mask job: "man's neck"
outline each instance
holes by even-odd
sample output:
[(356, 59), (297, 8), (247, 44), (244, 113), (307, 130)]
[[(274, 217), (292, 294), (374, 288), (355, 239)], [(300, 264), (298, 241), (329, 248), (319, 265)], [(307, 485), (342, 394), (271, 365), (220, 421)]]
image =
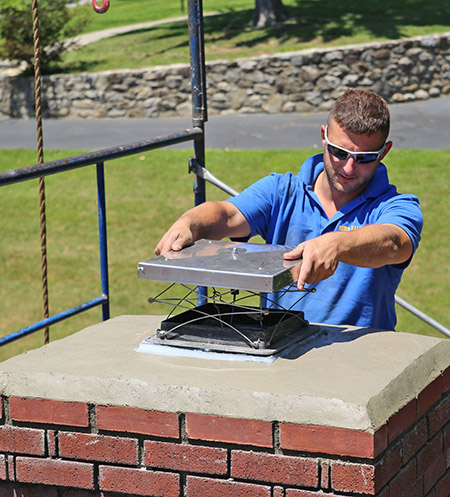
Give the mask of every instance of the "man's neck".
[(346, 204), (361, 194), (362, 191), (357, 191), (350, 193), (341, 192), (335, 189), (330, 183), (324, 169), (315, 180), (313, 187), (313, 191), (317, 196), (323, 208), (329, 219), (330, 219)]

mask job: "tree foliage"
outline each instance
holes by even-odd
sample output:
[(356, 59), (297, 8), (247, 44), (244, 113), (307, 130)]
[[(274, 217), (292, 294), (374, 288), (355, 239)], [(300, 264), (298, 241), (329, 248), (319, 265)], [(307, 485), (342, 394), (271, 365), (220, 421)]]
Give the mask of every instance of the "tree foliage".
[[(72, 37), (80, 33), (87, 20), (85, 16), (78, 11), (67, 8), (65, 0), (40, 0), (38, 6), (39, 33), (41, 52), (41, 68), (43, 72), (58, 64), (64, 51), (71, 47), (65, 40)], [(16, 0), (0, 0), (0, 33), (1, 37), (0, 48), (0, 57), (6, 59), (22, 62), (26, 62), (28, 71), (33, 67), (34, 61), (33, 18), (31, 2), (20, 3)]]

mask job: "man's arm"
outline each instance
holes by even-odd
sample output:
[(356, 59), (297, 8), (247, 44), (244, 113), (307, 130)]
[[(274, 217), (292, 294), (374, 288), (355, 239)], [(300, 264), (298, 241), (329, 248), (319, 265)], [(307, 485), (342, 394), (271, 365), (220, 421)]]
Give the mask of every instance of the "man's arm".
[(312, 284), (332, 276), (336, 270), (339, 262), (342, 262), (362, 267), (377, 268), (385, 265), (403, 263), (409, 259), (413, 250), (412, 242), (406, 232), (398, 226), (391, 224), (374, 224), (349, 232), (336, 232), (328, 233), (300, 244), (292, 251), (283, 256), (288, 260), (303, 259), (301, 265), (295, 267), (293, 276), (297, 281), (298, 288), (302, 290), (305, 283)]
[(193, 243), (197, 240), (203, 238), (219, 240), (225, 237), (245, 237), (250, 235), (251, 229), (246, 219), (238, 208), (229, 202), (224, 201), (222, 202), (206, 202), (188, 211), (181, 216), (162, 237), (155, 250), (155, 254), (158, 255), (165, 253), (171, 250), (180, 250), (184, 247)]

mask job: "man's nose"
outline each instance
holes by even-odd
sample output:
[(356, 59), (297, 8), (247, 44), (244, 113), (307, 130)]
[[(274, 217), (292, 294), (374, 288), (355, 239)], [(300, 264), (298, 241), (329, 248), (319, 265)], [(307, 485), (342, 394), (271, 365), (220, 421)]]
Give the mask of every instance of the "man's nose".
[(349, 156), (346, 160), (344, 165), (343, 167), (343, 171), (344, 173), (349, 175), (353, 173), (355, 171), (357, 164), (354, 157), (353, 156)]

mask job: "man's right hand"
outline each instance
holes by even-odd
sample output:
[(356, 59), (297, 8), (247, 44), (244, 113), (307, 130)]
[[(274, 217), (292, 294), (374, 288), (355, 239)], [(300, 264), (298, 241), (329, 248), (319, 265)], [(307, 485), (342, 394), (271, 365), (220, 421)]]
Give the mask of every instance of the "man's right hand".
[(155, 249), (155, 254), (160, 255), (168, 252), (172, 250), (178, 251), (185, 247), (194, 243), (194, 237), (192, 232), (190, 228), (185, 226), (178, 220), (163, 236), (159, 242)]
[(164, 254), (171, 250), (178, 251), (187, 246), (202, 238), (217, 240), (227, 237), (245, 237), (251, 235), (251, 229), (246, 219), (240, 211), (232, 203), (225, 201), (212, 202), (210, 201), (201, 204), (183, 214), (162, 237), (155, 250), (156, 255)]

